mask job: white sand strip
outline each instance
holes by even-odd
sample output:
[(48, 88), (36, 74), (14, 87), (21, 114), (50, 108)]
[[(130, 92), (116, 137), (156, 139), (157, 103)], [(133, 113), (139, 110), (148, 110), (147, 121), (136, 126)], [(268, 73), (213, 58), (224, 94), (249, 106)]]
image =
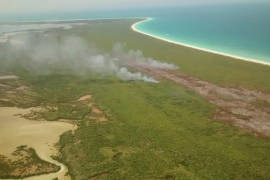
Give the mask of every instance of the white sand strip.
[(251, 62), (257, 63), (265, 65), (270, 65), (270, 63), (259, 60), (247, 58), (242, 57), (228, 54), (211, 50), (194, 46), (187, 44), (174, 41), (159, 37), (160, 36), (153, 35), (149, 33), (146, 33), (140, 30), (136, 29), (136, 26), (141, 23), (143, 22), (150, 21), (153, 19), (151, 18), (144, 18), (146, 19), (137, 22), (132, 25), (131, 28), (133, 31), (152, 37), (161, 40), (178, 45), (191, 48), (202, 51), (206, 52), (220, 55), (225, 56), (232, 58), (246, 61)]

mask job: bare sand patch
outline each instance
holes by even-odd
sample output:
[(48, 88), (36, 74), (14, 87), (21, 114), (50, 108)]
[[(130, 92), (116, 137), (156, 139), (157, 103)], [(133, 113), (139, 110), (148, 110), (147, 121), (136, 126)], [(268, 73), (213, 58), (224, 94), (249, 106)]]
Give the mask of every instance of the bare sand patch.
[(92, 107), (92, 113), (99, 115), (103, 113), (101, 110), (95, 107)]
[(92, 97), (92, 95), (88, 94), (89, 95), (85, 95), (79, 98), (77, 101), (83, 101), (90, 100)]
[(93, 104), (95, 103), (91, 102), (86, 105), (89, 107), (93, 107), (95, 105)]
[(104, 116), (100, 117), (98, 117), (97, 120), (99, 122), (105, 122), (109, 120)]
[(23, 91), (28, 90), (28, 87), (24, 86), (19, 86), (21, 87), (16, 88), (16, 90)]
[(1, 84), (0, 82), (0, 88), (9, 88), (9, 86), (4, 84)]
[(18, 76), (12, 75), (3, 75), (5, 76), (0, 76), (0, 80), (14, 80), (19, 79)]
[(0, 98), (0, 101), (8, 102), (10, 100), (5, 98)]
[(65, 132), (69, 130), (74, 130), (75, 126), (69, 123), (61, 122), (33, 121), (22, 118), (21, 114), (22, 115), (30, 113), (31, 109), (23, 109), (12, 107), (1, 107), (0, 110), (0, 154), (4, 155), (8, 157), (17, 147), (22, 145), (26, 145), (35, 149), (38, 155), (41, 159), (59, 166), (61, 167), (60, 171), (51, 174), (32, 177), (26, 179), (33, 180), (31, 179), (50, 180), (57, 177), (60, 179), (65, 179), (65, 173), (67, 172), (67, 168), (62, 164), (56, 161), (51, 158), (52, 155), (57, 155), (58, 151), (55, 147), (55, 143), (59, 142), (59, 136)]
[(95, 120), (97, 122), (104, 122), (108, 121), (108, 118), (105, 116), (103, 111), (97, 107), (95, 103), (91, 101), (92, 99), (92, 95), (90, 94), (86, 94), (88, 95), (85, 95), (81, 97), (76, 101), (78, 101), (82, 103), (87, 105), (87, 106), (92, 109), (91, 110), (92, 115), (89, 115), (88, 118), (92, 120)]

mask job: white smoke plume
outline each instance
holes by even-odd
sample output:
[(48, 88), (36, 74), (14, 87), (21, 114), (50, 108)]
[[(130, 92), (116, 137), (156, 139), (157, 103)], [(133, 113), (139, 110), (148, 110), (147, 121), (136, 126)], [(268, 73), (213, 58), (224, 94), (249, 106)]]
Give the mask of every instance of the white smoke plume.
[(73, 26), (83, 25), (86, 23), (81, 23), (75, 22), (77, 23), (40, 23), (16, 24), (4, 24), (0, 25), (0, 33), (18, 32), (27, 31), (31, 30), (32, 31), (42, 30), (58, 28), (68, 29), (72, 29)]
[(7, 38), (7, 42), (2, 45), (0, 43), (0, 56), (4, 61), (1, 62), (6, 66), (15, 62), (22, 64), (20, 65), (28, 70), (40, 73), (49, 73), (54, 70), (64, 68), (75, 74), (83, 74), (88, 72), (114, 75), (125, 81), (132, 80), (156, 83), (159, 82), (153, 78), (138, 72), (133, 72), (129, 71), (128, 66), (129, 63), (134, 63), (139, 65), (153, 68), (170, 69), (178, 69), (175, 65), (157, 61), (151, 58), (144, 57), (141, 51), (137, 51), (131, 50), (127, 52), (124, 51), (124, 46), (119, 43), (115, 44), (111, 52), (107, 53), (102, 52), (84, 40), (77, 36), (60, 36), (56, 33), (32, 32), (30, 33), (16, 34), (12, 36), (4, 37)]
[(151, 77), (146, 76), (139, 72), (133, 73), (129, 72), (127, 68), (125, 67), (123, 67), (116, 73), (117, 77), (118, 77), (123, 80), (141, 80), (147, 82), (158, 83), (158, 81)]
[(151, 58), (147, 58), (143, 55), (142, 51), (138, 50), (130, 50), (126, 53), (124, 50), (125, 45), (122, 43), (116, 43), (113, 47), (112, 53), (115, 57), (119, 57), (118, 58), (133, 64), (139, 65), (144, 67), (153, 68), (163, 69), (174, 70), (178, 69), (178, 67), (172, 64), (169, 64), (165, 62), (161, 62)]

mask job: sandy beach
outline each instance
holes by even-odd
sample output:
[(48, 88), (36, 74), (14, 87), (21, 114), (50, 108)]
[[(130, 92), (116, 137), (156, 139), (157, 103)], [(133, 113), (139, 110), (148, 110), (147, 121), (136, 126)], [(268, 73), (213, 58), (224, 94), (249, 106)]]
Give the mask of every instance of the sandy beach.
[(257, 63), (265, 65), (270, 65), (270, 63), (254, 59), (246, 58), (238, 56), (236, 56), (224, 53), (211, 50), (194, 46), (192, 45), (187, 44), (174, 41), (154, 35), (150, 34), (151, 33), (146, 33), (142, 31), (137, 29), (136, 26), (140, 24), (141, 23), (145, 22), (150, 21), (153, 19), (151, 18), (146, 18), (142, 20), (135, 23), (131, 26), (131, 29), (134, 31), (148, 36), (161, 40), (174, 44), (178, 45), (183, 46), (194, 49), (206, 52), (220, 55), (225, 56), (232, 58), (246, 61), (251, 62)]

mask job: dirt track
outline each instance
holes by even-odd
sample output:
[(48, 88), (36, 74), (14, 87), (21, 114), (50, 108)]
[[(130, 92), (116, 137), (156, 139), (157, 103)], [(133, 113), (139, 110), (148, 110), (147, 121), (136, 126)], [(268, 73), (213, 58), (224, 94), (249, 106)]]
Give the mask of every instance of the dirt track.
[(192, 77), (178, 71), (172, 71), (161, 69), (152, 68), (139, 66), (140, 65), (128, 64), (136, 69), (140, 71), (151, 75), (158, 79), (166, 79), (185, 86), (189, 89), (199, 94), (210, 102), (220, 107), (216, 111), (213, 119), (222, 120), (233, 125), (246, 129), (250, 132), (254, 134), (259, 136), (270, 137), (270, 94), (268, 94), (257, 91), (250, 90), (242, 88), (236, 88), (222, 87), (209, 82), (200, 80), (196, 78)]

